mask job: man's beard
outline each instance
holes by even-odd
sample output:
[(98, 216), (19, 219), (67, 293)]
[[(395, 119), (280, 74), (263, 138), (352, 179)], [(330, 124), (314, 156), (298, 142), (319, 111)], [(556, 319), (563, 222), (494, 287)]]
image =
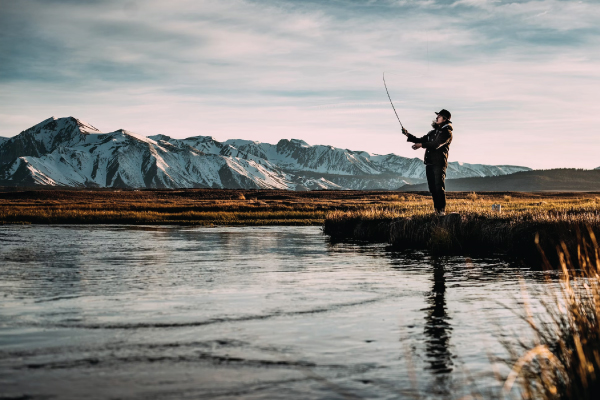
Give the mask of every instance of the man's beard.
[(435, 120), (432, 120), (431, 126), (434, 128), (436, 128), (440, 125), (437, 124), (437, 119), (433, 119)]

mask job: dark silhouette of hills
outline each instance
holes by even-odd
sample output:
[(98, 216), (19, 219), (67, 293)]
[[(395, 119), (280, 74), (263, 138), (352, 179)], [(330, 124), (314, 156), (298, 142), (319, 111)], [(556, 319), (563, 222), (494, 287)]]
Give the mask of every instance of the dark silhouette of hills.
[[(525, 191), (529, 192), (536, 191), (596, 191), (600, 190), (600, 169), (591, 170), (575, 169), (551, 169), (549, 170), (538, 170), (518, 172), (513, 174), (500, 176), (451, 179), (446, 180), (446, 191)], [(405, 185), (398, 189), (401, 191), (428, 191), (427, 184), (414, 184), (412, 185)]]

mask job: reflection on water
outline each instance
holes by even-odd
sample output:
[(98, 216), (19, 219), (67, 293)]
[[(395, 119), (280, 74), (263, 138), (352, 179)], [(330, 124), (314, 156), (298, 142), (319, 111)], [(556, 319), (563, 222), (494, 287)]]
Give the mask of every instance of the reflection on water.
[[(315, 227), (214, 228), (89, 226), (17, 226), (0, 228), (0, 397), (17, 398), (214, 398), (323, 399), (370, 398), (393, 399), (418, 393), (421, 398), (460, 397), (471, 392), (461, 371), (490, 372), (488, 354), (503, 354), (495, 339), (498, 325), (518, 331), (522, 323), (497, 302), (511, 305), (511, 296), (519, 297), (517, 279), (521, 273), (534, 285), (539, 273), (516, 270), (498, 259), (480, 259), (468, 264), (461, 256), (435, 260), (420, 252), (391, 253), (384, 245), (333, 244)], [(498, 385), (490, 373), (482, 373), (478, 379), (479, 389)]]
[(444, 265), (440, 260), (433, 260), (433, 286), (431, 291), (427, 296), (427, 302), (428, 306), (426, 309), (424, 334), (426, 338), (426, 350), (427, 360), (430, 365), (430, 369), (436, 374), (435, 383), (436, 389), (439, 394), (448, 394), (451, 392), (447, 390), (447, 377), (453, 370), (452, 354), (450, 350), (450, 343), (452, 328), (450, 322), (451, 319), (447, 312), (445, 296), (446, 288)]
[(448, 373), (452, 371), (452, 356), (449, 350), (449, 343), (452, 329), (446, 307), (445, 294), (446, 289), (444, 273), (444, 264), (439, 260), (434, 260), (433, 265), (433, 287), (431, 291), (427, 296), (426, 320), (424, 333), (427, 338), (427, 354), (431, 369), (436, 373)]

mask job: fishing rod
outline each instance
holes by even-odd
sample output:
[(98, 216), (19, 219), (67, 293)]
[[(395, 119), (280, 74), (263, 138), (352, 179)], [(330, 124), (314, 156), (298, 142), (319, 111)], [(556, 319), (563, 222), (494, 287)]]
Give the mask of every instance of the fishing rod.
[(403, 135), (405, 130), (402, 124), (394, 106), (388, 90), (385, 79), (385, 71), (383, 74), (383, 80), (386, 91), (387, 94), (393, 109), (396, 116), (401, 126), (403, 133)]

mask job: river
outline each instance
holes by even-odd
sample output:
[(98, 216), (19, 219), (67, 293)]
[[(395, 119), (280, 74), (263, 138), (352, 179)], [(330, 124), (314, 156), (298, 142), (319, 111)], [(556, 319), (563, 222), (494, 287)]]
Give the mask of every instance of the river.
[(198, 399), (337, 399), (456, 398), (474, 392), (497, 391), (500, 382), (494, 377), (490, 357), (505, 354), (497, 339), (502, 335), (527, 335), (524, 323), (513, 313), (522, 309), (520, 280), (535, 290), (543, 285), (542, 273), (516, 267), (501, 259), (433, 258), (422, 252), (393, 252), (383, 245), (342, 243), (332, 245), (319, 227), (221, 227), (211, 228), (133, 226), (1, 226), (0, 235), (0, 398), (60, 399)]

